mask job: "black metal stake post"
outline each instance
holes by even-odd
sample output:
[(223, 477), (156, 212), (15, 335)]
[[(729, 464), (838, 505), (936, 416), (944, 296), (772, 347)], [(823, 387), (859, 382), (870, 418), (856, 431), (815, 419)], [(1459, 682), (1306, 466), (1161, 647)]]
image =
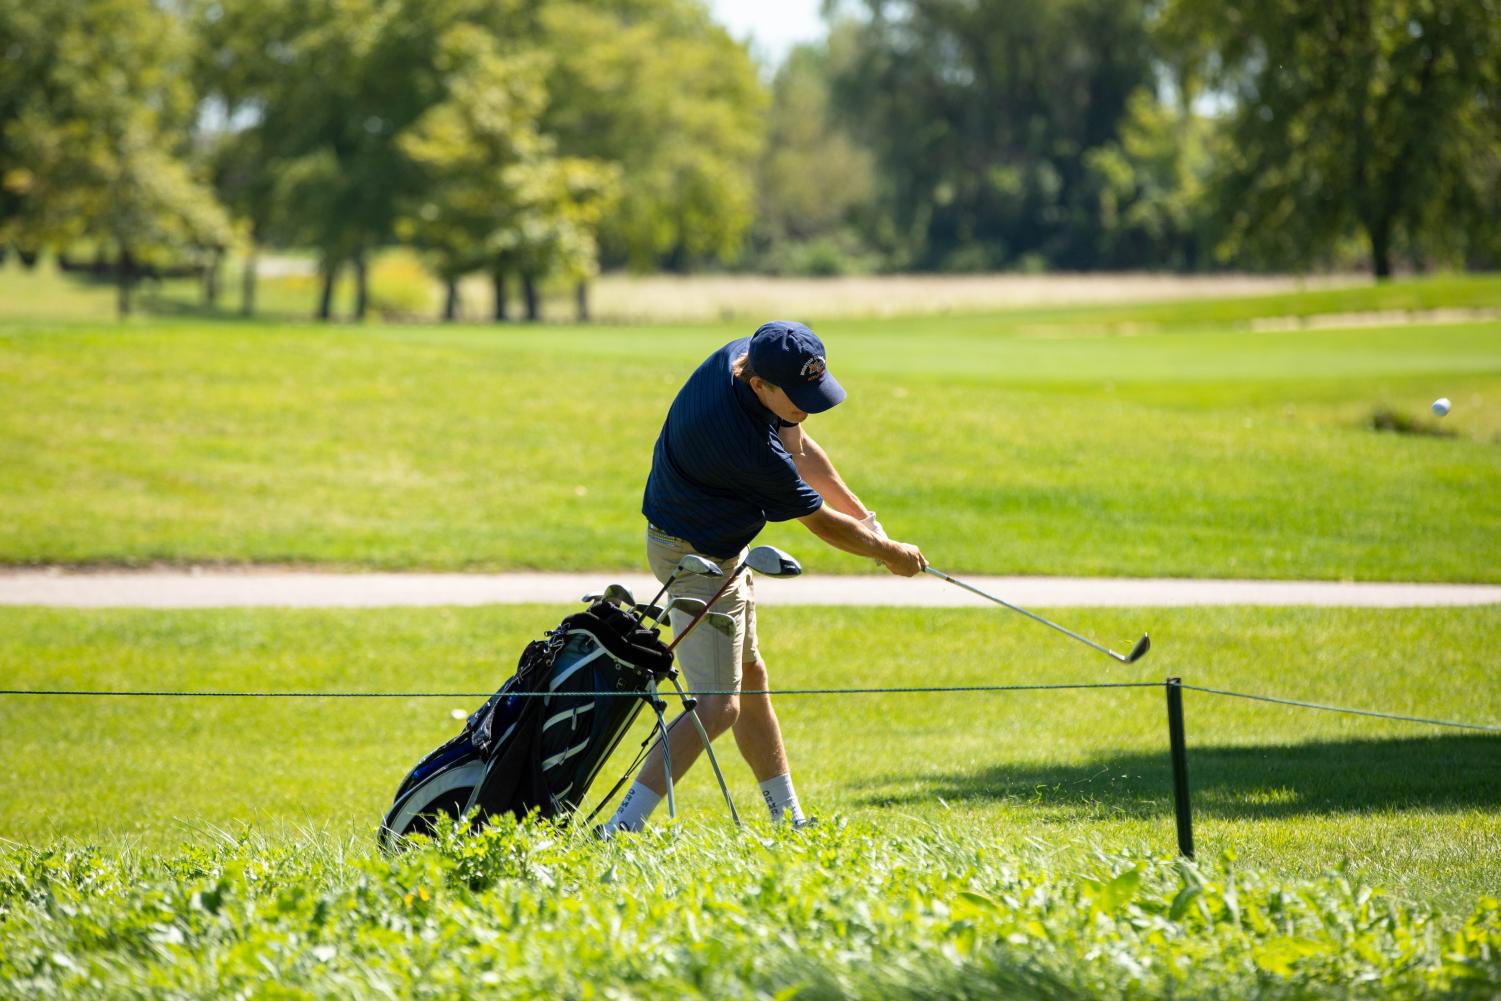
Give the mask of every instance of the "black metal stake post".
[(1165, 683), (1173, 779), (1173, 791), (1177, 830), (1178, 847), (1181, 855), (1189, 859), (1194, 859), (1194, 851), (1191, 808), (1187, 769), (1186, 742), (1185, 743), (1181, 678), (1169, 677)]

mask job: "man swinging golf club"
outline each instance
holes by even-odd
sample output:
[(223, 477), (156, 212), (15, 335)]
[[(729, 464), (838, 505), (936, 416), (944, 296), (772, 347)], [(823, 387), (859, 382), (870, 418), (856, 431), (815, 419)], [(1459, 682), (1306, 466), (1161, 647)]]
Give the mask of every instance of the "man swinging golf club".
[[(666, 583), (685, 555), (701, 555), (730, 575), (767, 521), (800, 520), (815, 536), (838, 549), (877, 560), (897, 575), (916, 576), (928, 565), (918, 547), (888, 539), (875, 516), (844, 483), (825, 453), (804, 430), (803, 421), (842, 402), (846, 392), (827, 370), (825, 347), (811, 329), (799, 323), (774, 321), (716, 351), (696, 369), (676, 396), (657, 440), (643, 501), (648, 561), (658, 580)], [(741, 688), (768, 690), (767, 666), (758, 653), (753, 579), (748, 572), (737, 579), (713, 607), (734, 617), (735, 630), (693, 629), (676, 650), (688, 690), (733, 693), (698, 696), (696, 712), (711, 739), (732, 728), (736, 744), (758, 780), (773, 821), (806, 822), (794, 790), (778, 721), (768, 695), (739, 695)], [(667, 790), (661, 755), (653, 753), (603, 831), (639, 830)], [(671, 727), (668, 733), (672, 774), (681, 777), (697, 757), (702, 745), (693, 727)], [(680, 574), (672, 583), (672, 595), (711, 600), (724, 578), (702, 574)]]

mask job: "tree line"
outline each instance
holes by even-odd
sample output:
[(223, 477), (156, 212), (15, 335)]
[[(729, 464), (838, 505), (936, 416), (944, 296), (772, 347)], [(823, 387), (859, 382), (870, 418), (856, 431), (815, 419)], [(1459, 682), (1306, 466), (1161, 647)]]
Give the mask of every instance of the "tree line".
[(354, 276), (356, 317), (367, 311), (370, 255), (394, 242), (413, 247), (448, 289), (446, 315), (455, 315), (460, 278), (487, 275), (497, 318), (536, 317), (541, 283), (570, 281), (587, 316), (587, 280), (602, 267), (684, 271), (711, 267), (825, 275), (849, 270), (1248, 269), (1367, 265), (1380, 277), (1400, 267), (1497, 266), (1501, 247), (1501, 0), (1242, 0), (829, 0), (827, 42), (796, 48), (770, 79), (695, 0), (0, 0), (0, 253), (55, 251), (64, 265), (111, 275), (124, 313), (139, 278), (185, 268), (203, 276), (206, 298), (218, 297), (220, 264), (231, 247), (245, 252), (242, 308), (253, 311), (256, 248), (297, 246), (316, 252), (324, 319), (341, 272)]

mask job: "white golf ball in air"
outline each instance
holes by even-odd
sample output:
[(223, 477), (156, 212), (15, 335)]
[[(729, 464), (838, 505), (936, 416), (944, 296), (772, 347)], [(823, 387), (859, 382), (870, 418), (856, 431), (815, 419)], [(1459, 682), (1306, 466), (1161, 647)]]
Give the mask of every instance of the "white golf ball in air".
[(1451, 401), (1447, 398), (1439, 398), (1432, 403), (1431, 408), (1434, 414), (1440, 417), (1447, 415), (1451, 408)]

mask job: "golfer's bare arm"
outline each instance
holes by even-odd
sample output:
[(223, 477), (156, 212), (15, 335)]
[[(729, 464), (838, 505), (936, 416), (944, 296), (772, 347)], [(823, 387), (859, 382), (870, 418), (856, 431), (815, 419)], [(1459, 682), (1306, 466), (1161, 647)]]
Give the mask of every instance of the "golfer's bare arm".
[(825, 453), (798, 425), (782, 429), (780, 435), (802, 478), (824, 497), (825, 503), (819, 510), (798, 520), (823, 541), (844, 551), (878, 560), (894, 573), (905, 576), (920, 574), (927, 562), (917, 547), (883, 538), (864, 523), (869, 512), (842, 480)]
[(826, 505), (858, 521), (866, 518), (869, 513), (857, 496), (848, 488), (821, 447), (798, 425), (781, 428), (779, 434), (784, 446), (792, 457), (800, 476), (824, 498)]

